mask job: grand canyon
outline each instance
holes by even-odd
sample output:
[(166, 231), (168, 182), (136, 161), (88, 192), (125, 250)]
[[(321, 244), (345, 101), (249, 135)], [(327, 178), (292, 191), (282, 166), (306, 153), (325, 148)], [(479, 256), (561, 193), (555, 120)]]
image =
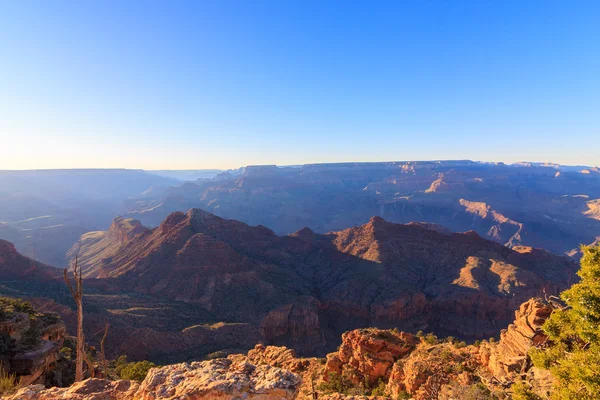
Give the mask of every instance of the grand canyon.
[[(397, 330), (412, 334), (426, 332), (470, 343), (498, 336), (514, 320), (514, 312), (530, 299), (555, 297), (578, 281), (579, 244), (593, 243), (600, 235), (600, 224), (594, 205), (600, 195), (600, 174), (596, 169), (527, 164), (511, 165), (450, 161), (446, 162), (410, 162), (284, 167), (247, 167), (237, 171), (210, 172), (214, 175), (159, 188), (143, 186), (172, 180), (146, 171), (110, 171), (105, 174), (118, 182), (132, 174), (146, 179), (106, 200), (102, 209), (121, 210), (113, 219), (86, 207), (90, 197), (78, 182), (84, 175), (94, 179), (96, 172), (60, 173), (64, 186), (78, 187), (82, 194), (73, 207), (82, 207), (76, 219), (64, 209), (55, 215), (47, 203), (19, 212), (23, 222), (5, 222), (5, 240), (0, 241), (0, 295), (27, 299), (40, 312), (57, 313), (70, 333), (77, 329), (76, 311), (59, 267), (79, 263), (85, 289), (85, 337), (89, 345), (98, 347), (106, 322), (111, 326), (106, 345), (108, 358), (126, 355), (129, 360), (149, 360), (161, 365), (245, 353), (257, 344), (295, 351), (293, 357), (323, 357), (334, 352), (350, 333), (366, 329)], [(43, 189), (30, 183), (25, 194), (32, 196)], [(63, 262), (51, 267), (30, 256)], [(326, 378), (336, 362), (319, 374)], [(78, 230), (80, 237), (58, 233)], [(40, 232), (50, 230), (48, 245)], [(86, 225), (105, 229), (84, 232)], [(389, 379), (391, 369), (382, 376)], [(35, 228), (23, 228), (28, 222)]]
[(422, 1), (106, 1), (0, 1), (0, 400), (600, 400), (600, 79), (600, 2)]

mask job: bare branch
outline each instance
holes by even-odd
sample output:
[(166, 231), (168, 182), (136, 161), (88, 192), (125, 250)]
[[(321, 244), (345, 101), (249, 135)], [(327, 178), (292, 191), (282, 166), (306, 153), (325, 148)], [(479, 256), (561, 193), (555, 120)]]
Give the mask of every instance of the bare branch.
[(72, 295), (75, 300), (77, 299), (77, 296), (75, 291), (68, 277), (68, 273), (67, 268), (64, 268), (63, 273), (63, 275), (64, 279), (68, 286)]

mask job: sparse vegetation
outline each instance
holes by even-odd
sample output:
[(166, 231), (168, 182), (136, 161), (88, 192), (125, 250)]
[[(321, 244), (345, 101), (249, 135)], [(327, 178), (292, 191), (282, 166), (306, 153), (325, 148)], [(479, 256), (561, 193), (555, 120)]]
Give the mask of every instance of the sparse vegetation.
[(396, 398), (398, 400), (407, 400), (411, 398), (412, 396), (407, 392), (403, 390), (399, 392)]
[(452, 384), (452, 395), (451, 399), (470, 400), (495, 400), (498, 398), (491, 393), (483, 383), (478, 383), (470, 385), (463, 385), (458, 383)]
[(520, 381), (513, 384), (511, 388), (513, 392), (512, 396), (513, 400), (542, 400), (542, 398), (535, 394), (530, 384), (524, 381)]
[(355, 386), (350, 379), (346, 376), (342, 374), (334, 373), (329, 373), (326, 381), (321, 382), (318, 388), (321, 391), (325, 393), (334, 393), (349, 394), (350, 390), (355, 388)]
[(114, 363), (114, 373), (118, 378), (128, 380), (143, 381), (147, 374), (150, 369), (157, 366), (153, 363), (147, 360), (136, 362), (128, 362), (126, 356), (122, 354)]
[(16, 313), (25, 313), (33, 317), (36, 313), (30, 303), (18, 298), (0, 297), (0, 321), (8, 320), (14, 317)]
[(10, 374), (4, 370), (0, 362), (0, 396), (10, 395), (17, 391), (20, 387), (19, 379), (14, 374)]
[(379, 380), (376, 386), (371, 390), (370, 395), (373, 396), (386, 396), (387, 390), (387, 385), (385, 381), (383, 379), (379, 379)]
[(438, 343), (438, 337), (432, 333), (428, 333), (428, 334), (424, 336), (423, 340), (428, 344), (433, 345)]

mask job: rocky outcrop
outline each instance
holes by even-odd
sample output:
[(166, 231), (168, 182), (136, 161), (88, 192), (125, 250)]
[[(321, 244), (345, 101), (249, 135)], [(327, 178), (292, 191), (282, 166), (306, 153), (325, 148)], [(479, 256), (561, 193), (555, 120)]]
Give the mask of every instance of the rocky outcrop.
[(227, 358), (187, 364), (180, 364), (159, 368), (152, 369), (138, 390), (136, 397), (141, 400), (177, 398), (183, 396), (190, 400), (199, 399), (233, 399), (242, 397), (248, 399), (262, 400), (273, 399), (290, 399), (294, 397), (301, 380), (299, 376), (286, 370), (266, 365), (255, 365), (244, 359), (234, 360)]
[(61, 388), (55, 387), (47, 389), (42, 385), (36, 385), (25, 387), (6, 400), (101, 400), (131, 400), (135, 399), (135, 394), (139, 386), (138, 382), (128, 381), (112, 381), (100, 379), (88, 379), (81, 382), (77, 382), (67, 388)]
[(18, 299), (0, 297), (0, 338), (3, 344), (3, 350), (0, 354), (0, 367), (6, 374), (15, 375), (25, 385), (44, 380), (44, 376), (55, 369), (60, 356), (59, 351), (66, 336), (66, 329), (64, 324), (56, 314), (42, 314), (35, 311), (30, 304)]
[(530, 366), (528, 362), (528, 351), (533, 347), (541, 344), (548, 339), (542, 329), (542, 325), (550, 315), (552, 311), (551, 305), (545, 303), (540, 299), (531, 299), (521, 305), (515, 313), (515, 321), (501, 332), (499, 343), (484, 343), (480, 346), (478, 354), (480, 363), (485, 366), (496, 380), (505, 382), (514, 380), (515, 376), (527, 370)]
[(289, 349), (285, 347), (273, 346), (265, 346), (261, 344), (257, 344), (254, 349), (250, 350), (247, 355), (248, 360), (252, 363), (258, 365), (266, 364), (267, 365), (283, 368), (292, 372), (302, 372), (308, 370), (316, 360), (315, 358), (301, 358), (297, 357), (296, 353), (293, 349)]
[[(475, 393), (486, 398), (491, 392), (502, 398), (511, 397), (511, 384), (525, 378), (539, 395), (545, 395), (551, 387), (552, 378), (548, 372), (532, 367), (528, 354), (529, 350), (547, 340), (541, 328), (552, 311), (552, 307), (539, 299), (531, 299), (521, 305), (515, 313), (514, 323), (502, 331), (499, 342), (484, 341), (481, 345), (467, 345), (454, 339), (440, 340), (431, 335), (417, 337), (404, 333), (371, 328), (351, 331), (344, 334), (342, 344), (337, 352), (328, 355), (322, 380), (338, 382), (338, 387), (347, 387), (351, 383), (354, 389), (345, 389), (348, 393), (357, 390), (368, 393), (379, 383), (385, 383), (385, 393), (393, 399), (408, 395), (417, 400), (476, 398)], [(353, 396), (332, 395), (326, 398), (348, 399)]]
[(344, 376), (350, 379), (356, 384), (368, 382), (372, 386), (382, 379), (387, 380), (392, 372), (392, 368), (395, 362), (412, 351), (419, 341), (412, 334), (371, 328), (351, 331), (346, 333), (342, 336), (342, 343), (337, 352), (328, 355), (323, 378), (327, 382), (333, 375)]
[(452, 398), (452, 394), (455, 390), (454, 385), (465, 387), (475, 384), (480, 381), (475, 372), (478, 367), (473, 356), (473, 348), (456, 349), (452, 343), (442, 343), (433, 345), (423, 342), (412, 353), (394, 364), (387, 386), (387, 393), (393, 398), (400, 397), (400, 393), (408, 393), (416, 400), (431, 400), (441, 398)]
[(265, 364), (256, 365), (243, 356), (232, 357), (206, 361), (171, 365), (150, 370), (147, 376), (141, 384), (129, 381), (112, 381), (96, 379), (89, 379), (75, 384), (68, 388), (53, 388), (44, 390), (42, 385), (25, 387), (8, 400), (57, 400), (61, 399), (78, 400), (160, 400), (183, 399), (192, 400), (211, 399), (280, 400), (296, 398), (301, 381), (300, 376), (287, 370)]

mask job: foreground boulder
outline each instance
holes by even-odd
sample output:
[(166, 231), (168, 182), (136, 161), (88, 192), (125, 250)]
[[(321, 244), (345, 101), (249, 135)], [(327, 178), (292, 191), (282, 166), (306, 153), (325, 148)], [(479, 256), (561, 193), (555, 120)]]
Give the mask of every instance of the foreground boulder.
[(144, 400), (185, 398), (189, 400), (202, 399), (234, 399), (239, 398), (260, 400), (275, 399), (293, 399), (301, 381), (300, 376), (285, 370), (267, 365), (255, 365), (243, 358), (235, 360), (228, 358), (199, 362), (178, 364), (150, 370), (147, 377), (142, 383), (136, 395), (136, 399)]
[(266, 364), (256, 365), (251, 363), (246, 356), (237, 355), (232, 357), (199, 362), (176, 364), (150, 370), (144, 381), (140, 384), (130, 381), (113, 381), (98, 379), (88, 379), (66, 388), (56, 388), (46, 389), (41, 385), (28, 386), (8, 399), (10, 400), (135, 400), (185, 399), (190, 400), (213, 399), (282, 400), (295, 398), (302, 379), (298, 374)]
[(380, 380), (389, 378), (395, 361), (411, 352), (419, 340), (410, 334), (399, 332), (371, 328), (355, 330), (345, 333), (342, 337), (342, 343), (338, 351), (328, 355), (323, 379), (327, 381), (339, 374), (346, 377), (356, 384), (361, 383), (375, 384)]
[(9, 398), (9, 400), (53, 400), (58, 399), (81, 400), (126, 400), (133, 399), (139, 384), (131, 381), (112, 381), (100, 379), (88, 379), (81, 382), (77, 382), (67, 388), (55, 388), (45, 389), (43, 385), (33, 385), (20, 390), (16, 394)]

